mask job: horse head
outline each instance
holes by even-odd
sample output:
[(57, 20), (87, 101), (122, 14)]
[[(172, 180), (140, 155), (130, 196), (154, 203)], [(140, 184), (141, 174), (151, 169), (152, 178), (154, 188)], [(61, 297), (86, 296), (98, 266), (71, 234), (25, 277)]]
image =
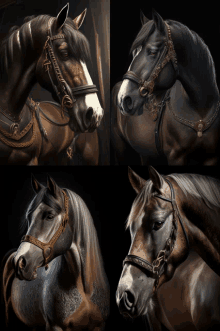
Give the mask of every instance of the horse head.
[(127, 227), (129, 227), (132, 240), (132, 243), (128, 254), (123, 263), (123, 269), (117, 290), (116, 297), (120, 312), (131, 317), (136, 317), (147, 313), (149, 303), (157, 290), (163, 283), (171, 279), (177, 266), (187, 258), (189, 250), (189, 244), (188, 237), (182, 224), (180, 215), (177, 208), (173, 188), (173, 183), (169, 185), (167, 180), (154, 169), (150, 167), (149, 172), (150, 176), (150, 180), (146, 181), (129, 169), (129, 178), (131, 183), (137, 194), (137, 196), (132, 206), (128, 219)]
[(72, 229), (69, 220), (69, 206), (67, 194), (56, 184), (52, 178), (48, 176), (47, 187), (45, 187), (41, 184), (32, 176), (32, 185), (34, 190), (37, 194), (31, 203), (26, 214), (29, 226), (27, 233), (23, 238), (14, 258), (14, 264), (17, 277), (22, 280), (23, 279), (31, 281), (37, 277), (37, 268), (42, 267), (48, 268), (48, 263), (56, 257), (65, 253), (70, 247), (72, 243)]
[(171, 31), (170, 27), (154, 9), (152, 13), (153, 15), (152, 20), (147, 19), (141, 12), (141, 17), (142, 27), (131, 48), (133, 59), (127, 73), (123, 76), (123, 81), (118, 94), (118, 104), (122, 114), (125, 115), (142, 115), (144, 104), (151, 104), (153, 97), (172, 87), (176, 80), (177, 79), (178, 71), (176, 55), (171, 35)]
[(78, 16), (73, 20), (67, 17), (69, 8), (68, 4), (60, 11), (56, 18), (49, 18), (41, 27), (37, 27), (42, 36), (40, 48), (41, 52), (36, 64), (36, 74), (39, 84), (48, 90), (52, 93), (54, 99), (60, 102), (68, 111), (70, 118), (69, 124), (71, 129), (76, 132), (92, 132), (98, 127), (103, 116), (103, 110), (99, 102), (96, 92), (98, 91), (96, 87), (93, 83), (87, 68), (86, 62), (90, 61), (90, 51), (88, 42), (84, 35), (79, 30), (83, 22), (86, 15), (86, 9)]

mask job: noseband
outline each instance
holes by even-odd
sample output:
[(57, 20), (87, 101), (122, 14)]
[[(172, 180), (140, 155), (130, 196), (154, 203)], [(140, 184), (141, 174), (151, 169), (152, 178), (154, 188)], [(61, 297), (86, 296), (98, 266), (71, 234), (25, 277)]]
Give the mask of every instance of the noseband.
[(152, 263), (152, 264), (148, 261), (138, 256), (134, 255), (127, 255), (123, 263), (123, 267), (126, 263), (130, 263), (136, 266), (146, 270), (150, 273), (152, 278), (155, 278), (155, 289), (156, 291), (159, 281), (159, 279), (164, 272), (165, 266), (173, 250), (175, 243), (177, 235), (177, 218), (178, 218), (184, 233), (187, 245), (187, 250), (189, 255), (189, 240), (182, 221), (175, 198), (175, 193), (171, 182), (166, 179), (171, 191), (171, 199), (168, 199), (162, 196), (158, 195), (153, 196), (163, 200), (172, 203), (173, 213), (172, 227), (169, 238), (166, 241), (164, 249), (159, 251), (156, 259)]
[(43, 250), (44, 262), (45, 269), (47, 270), (48, 266), (48, 262), (53, 253), (54, 247), (54, 246), (56, 242), (60, 236), (64, 231), (66, 227), (67, 223), (69, 219), (68, 212), (68, 198), (66, 193), (62, 190), (62, 191), (64, 198), (65, 214), (59, 227), (49, 242), (45, 243), (42, 242), (36, 238), (30, 235), (26, 235), (22, 238), (21, 242), (29, 242), (42, 249)]
[(151, 95), (153, 91), (155, 83), (155, 81), (166, 64), (170, 61), (172, 62), (175, 71), (178, 76), (178, 70), (177, 59), (176, 54), (171, 36), (171, 33), (169, 25), (165, 22), (166, 28), (167, 28), (166, 33), (166, 40), (164, 49), (162, 53), (154, 67), (153, 71), (152, 72), (147, 80), (140, 79), (136, 73), (132, 71), (128, 71), (123, 77), (123, 79), (128, 79), (138, 84), (139, 88), (139, 92), (142, 97), (146, 97), (148, 95), (146, 94)]
[[(70, 88), (68, 84), (64, 79), (56, 59), (53, 46), (52, 41), (59, 39), (65, 39), (65, 34), (60, 34), (53, 36), (52, 35), (51, 27), (53, 22), (54, 18), (50, 18), (48, 22), (48, 32), (47, 39), (44, 46), (45, 56), (44, 65), (45, 69), (48, 74), (50, 81), (55, 91), (63, 109), (64, 107), (69, 108), (73, 108), (73, 104), (77, 100), (73, 97), (77, 95), (92, 93), (98, 92), (96, 85), (86, 85), (73, 88)], [(50, 74), (50, 65), (52, 65), (57, 81), (58, 85), (55, 85), (52, 78)]]

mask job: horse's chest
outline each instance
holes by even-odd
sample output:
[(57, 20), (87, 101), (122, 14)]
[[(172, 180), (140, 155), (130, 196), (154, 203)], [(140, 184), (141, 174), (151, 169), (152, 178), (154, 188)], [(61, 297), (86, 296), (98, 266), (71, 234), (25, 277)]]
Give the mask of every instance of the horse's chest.
[(155, 126), (156, 124), (152, 119), (147, 112), (142, 115), (137, 117), (126, 118), (125, 124), (124, 127), (124, 133), (128, 142), (133, 148), (136, 152), (144, 156), (157, 155), (157, 152), (155, 142)]
[(81, 304), (83, 300), (82, 296), (76, 287), (67, 288), (65, 289), (60, 287), (58, 283), (55, 282), (49, 286), (45, 292), (43, 302), (44, 306), (44, 310), (49, 319), (59, 323), (64, 321), (78, 309)]
[(41, 297), (42, 290), (42, 286), (41, 282), (37, 280), (33, 282), (21, 281), (15, 278), (12, 284), (12, 305), (15, 312), (19, 319), (28, 326), (43, 325), (45, 324), (44, 318), (40, 306), (42, 302), (42, 295)]

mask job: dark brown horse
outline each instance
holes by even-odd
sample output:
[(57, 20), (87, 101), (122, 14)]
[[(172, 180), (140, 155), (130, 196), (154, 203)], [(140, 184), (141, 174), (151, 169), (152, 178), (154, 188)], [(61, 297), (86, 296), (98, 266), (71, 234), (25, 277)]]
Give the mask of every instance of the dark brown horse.
[(108, 284), (104, 270), (96, 232), (91, 215), (83, 200), (75, 193), (67, 189), (62, 189), (48, 176), (47, 187), (42, 186), (33, 176), (32, 183), (34, 189), (37, 194), (29, 206), (26, 215), (26, 219), (28, 223), (28, 230), (17, 250), (4, 260), (3, 273), (3, 291), (7, 323), (10, 328), (10, 322), (16, 318), (26, 325), (35, 330), (42, 326), (46, 330), (102, 330), (108, 315), (109, 305), (109, 293)]
[(129, 179), (137, 194), (127, 221), (127, 226), (130, 230), (132, 241), (128, 256), (125, 258), (123, 270), (116, 294), (117, 303), (122, 314), (134, 317), (147, 315), (153, 330), (161, 330), (161, 323), (171, 330), (187, 329), (194, 330), (202, 329), (206, 330), (220, 324), (220, 317), (218, 300), (219, 296), (220, 255), (219, 238), (220, 226), (218, 221), (220, 209), (220, 184), (218, 180), (204, 176), (189, 174), (174, 174), (164, 177), (151, 167), (149, 168), (150, 180), (146, 181), (129, 169)]
[[(69, 5), (65, 5), (56, 18), (45, 15), (34, 17), (27, 17), (24, 24), (20, 27), (13, 27), (1, 44), (0, 53), (0, 66), (1, 70), (0, 87), (0, 156), (2, 164), (33, 164), (54, 162), (60, 163), (60, 153), (70, 147), (69, 153), (73, 153), (73, 148), (82, 155), (85, 164), (98, 164), (98, 139), (96, 129), (99, 125), (103, 115), (103, 110), (96, 95), (97, 90), (90, 77), (86, 64), (90, 58), (90, 53), (88, 41), (79, 29), (86, 15), (86, 9), (73, 20), (67, 17)], [(59, 107), (49, 103), (41, 103), (39, 108), (36, 104), (32, 105), (27, 99), (32, 88), (37, 82), (51, 93), (53, 97), (60, 105)], [(77, 136), (75, 147), (73, 140)]]
[(133, 54), (133, 59), (128, 71), (123, 77), (123, 81), (115, 85), (112, 92), (112, 118), (111, 122), (112, 132), (112, 144), (116, 159), (116, 163), (129, 165), (134, 164), (134, 156), (139, 155), (142, 164), (156, 164), (185, 165), (192, 164), (215, 165), (219, 160), (219, 125), (220, 121), (219, 100), (219, 93), (217, 85), (214, 64), (209, 50), (202, 39), (193, 31), (181, 23), (171, 20), (164, 21), (159, 14), (153, 11), (152, 21), (141, 15), (142, 27), (133, 43), (131, 50)]

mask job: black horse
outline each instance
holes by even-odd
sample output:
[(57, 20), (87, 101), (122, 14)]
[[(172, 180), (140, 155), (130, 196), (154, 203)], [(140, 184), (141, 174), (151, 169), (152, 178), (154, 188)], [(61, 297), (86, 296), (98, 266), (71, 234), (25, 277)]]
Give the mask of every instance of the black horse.
[(112, 101), (111, 140), (117, 163), (122, 164), (133, 164), (133, 159), (134, 152), (140, 156), (142, 164), (156, 164), (185, 165), (192, 164), (215, 165), (219, 159), (219, 124), (220, 120), (219, 109), (219, 93), (216, 81), (214, 63), (209, 50), (202, 39), (193, 31), (181, 23), (171, 20), (164, 21), (158, 13), (153, 10), (153, 17), (151, 21), (141, 14), (142, 27), (132, 45), (133, 60), (122, 82), (115, 85), (112, 92)]

